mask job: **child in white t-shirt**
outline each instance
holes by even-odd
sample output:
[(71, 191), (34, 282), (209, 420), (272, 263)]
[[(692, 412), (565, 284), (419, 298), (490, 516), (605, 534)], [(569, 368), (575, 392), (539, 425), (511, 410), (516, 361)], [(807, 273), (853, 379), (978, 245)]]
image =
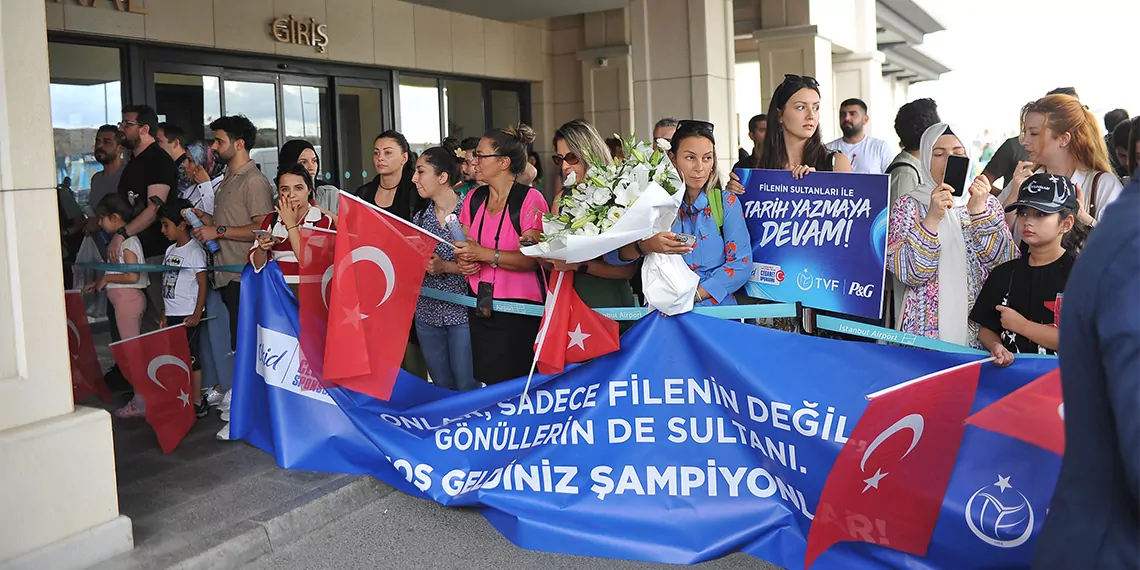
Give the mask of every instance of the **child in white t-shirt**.
[(182, 215), (182, 210), (193, 207), (187, 200), (179, 198), (166, 203), (157, 212), (163, 235), (175, 243), (168, 247), (162, 265), (184, 267), (184, 269), (164, 271), (162, 278), (162, 295), (164, 303), (164, 314), (161, 324), (163, 328), (183, 323), (187, 329), (192, 369), (191, 384), (197, 416), (204, 417), (208, 414), (208, 407), (201, 395), (201, 368), (199, 360), (199, 334), (198, 325), (202, 319), (207, 293), (206, 253), (200, 244), (191, 237), (191, 228)]
[[(145, 291), (150, 281), (146, 272), (128, 272), (106, 271), (102, 277), (85, 288), (88, 292), (106, 290), (108, 300), (114, 309), (115, 324), (120, 336), (124, 340), (138, 336), (141, 332), (141, 326), (147, 303)], [(125, 231), (125, 227), (133, 218), (132, 206), (121, 196), (115, 193), (104, 196), (96, 206), (95, 214), (102, 229), (112, 235)], [(121, 264), (138, 264), (144, 262), (142, 245), (137, 236), (130, 236), (123, 241), (119, 257)], [(136, 395), (132, 401), (114, 413), (120, 418), (141, 417), (146, 413), (141, 397)]]

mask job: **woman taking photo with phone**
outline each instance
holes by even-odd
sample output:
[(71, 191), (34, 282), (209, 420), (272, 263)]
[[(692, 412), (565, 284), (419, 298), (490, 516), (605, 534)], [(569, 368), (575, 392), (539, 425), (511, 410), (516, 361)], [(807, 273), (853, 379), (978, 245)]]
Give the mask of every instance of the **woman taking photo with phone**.
[[(990, 193), (991, 187), (985, 176), (979, 176), (957, 196), (954, 185), (965, 186), (967, 178), (952, 180), (947, 178), (947, 162), (952, 155), (968, 160), (965, 143), (944, 123), (937, 123), (926, 130), (921, 139), (922, 176), (919, 186), (900, 197), (891, 209), (886, 258), (887, 267), (906, 288), (901, 317), (896, 324), (901, 331), (980, 349), (977, 325), (968, 319), (976, 297), (991, 269), (1017, 256), (1011, 235), (1005, 223), (1001, 206)], [(968, 165), (957, 172), (970, 173)]]
[[(1023, 114), (1021, 143), (1028, 153), (1031, 160), (1018, 163), (1010, 187), (1016, 190), (1033, 174), (1039, 172), (1062, 175), (1070, 179), (1078, 190), (1080, 210), (1077, 214), (1077, 222), (1084, 226), (1091, 226), (1107, 206), (1117, 198), (1124, 186), (1114, 174), (1108, 158), (1107, 150), (1096, 119), (1075, 97), (1060, 94), (1047, 96), (1027, 105)], [(1012, 190), (1005, 199), (1007, 207), (1017, 200), (1017, 192)], [(1007, 221), (1012, 227), (1015, 213), (1007, 215)]]
[(700, 279), (694, 301), (695, 306), (736, 305), (734, 293), (745, 284), (751, 273), (751, 243), (741, 205), (735, 194), (722, 191), (720, 186), (712, 124), (701, 121), (681, 121), (673, 136), (668, 153), (685, 184), (685, 195), (677, 218), (669, 232), (661, 232), (647, 239), (632, 243), (606, 255), (606, 260), (614, 265), (630, 263), (648, 253), (679, 254)]
[[(573, 283), (575, 290), (586, 305), (593, 308), (636, 306), (630, 281), (634, 275), (637, 266), (632, 264), (617, 266), (611, 265), (601, 258), (581, 263), (571, 264), (556, 260), (549, 260), (548, 264), (554, 271), (571, 271), (576, 273)], [(595, 128), (584, 120), (576, 119), (561, 126), (553, 136), (554, 150), (553, 161), (561, 170), (562, 177), (567, 180), (584, 181), (589, 167), (586, 157), (593, 156), (607, 166), (613, 165), (613, 160), (605, 142)], [(564, 187), (555, 197), (551, 210), (556, 215), (560, 212), (560, 200), (566, 192), (574, 192), (572, 188)], [(622, 321), (622, 325), (627, 328), (633, 321)]]
[(261, 271), (269, 260), (276, 260), (287, 282), (296, 294), (299, 281), (299, 257), (302, 245), (299, 227), (314, 227), (330, 230), (334, 228), (334, 221), (318, 207), (312, 197), (313, 187), (312, 179), (304, 166), (295, 163), (281, 170), (277, 177), (276, 184), (279, 197), (274, 212), (265, 217), (260, 230), (255, 232), (256, 241), (248, 255), (249, 261), (256, 271)]
[(493, 311), (492, 300), (511, 300), (539, 303), (544, 301), (544, 287), (539, 277), (537, 261), (520, 253), (520, 241), (526, 238), (536, 241), (542, 230), (541, 217), (550, 210), (541, 192), (526, 185), (516, 183), (516, 177), (528, 166), (527, 147), (536, 139), (533, 130), (527, 125), (521, 125), (488, 131), (480, 141), (473, 155), (479, 178), (485, 185), (470, 192), (461, 210), (460, 221), (467, 236), (466, 241), (455, 242), (455, 253), (460, 274), (465, 275), (477, 299), (477, 307), (468, 311), (474, 374), (476, 381), (492, 384), (525, 375), (529, 372), (534, 356), (534, 344), (540, 325), (539, 317)]

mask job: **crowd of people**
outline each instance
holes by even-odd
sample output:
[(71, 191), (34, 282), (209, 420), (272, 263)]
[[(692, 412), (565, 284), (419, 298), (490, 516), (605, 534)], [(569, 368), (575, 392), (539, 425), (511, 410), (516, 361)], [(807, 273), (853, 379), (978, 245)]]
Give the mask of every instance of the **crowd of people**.
[[(888, 174), (891, 206), (886, 255), (889, 277), (881, 326), (989, 351), (1004, 366), (1022, 352), (1053, 354), (1058, 348), (1056, 308), (1081, 245), (1140, 164), (1140, 121), (1117, 109), (1105, 117), (1106, 134), (1072, 89), (1058, 89), (1021, 110), (1021, 135), (1005, 142), (959, 196), (945, 177), (950, 156), (968, 157), (969, 137), (939, 119), (936, 102), (923, 98), (902, 106), (893, 122), (901, 149), (866, 134), (871, 112), (864, 101), (849, 98), (839, 105), (840, 138), (825, 144), (821, 135), (821, 88), (814, 78), (789, 74), (774, 90), (768, 110), (747, 124), (754, 151), (741, 154), (734, 168), (783, 169), (799, 180), (817, 171)], [(416, 155), (402, 133), (387, 129), (373, 140), (374, 179), (350, 191), (362, 200), (450, 242), (436, 247), (427, 268), (423, 286), (477, 298), (474, 310), (423, 296), (418, 301), (405, 367), (441, 386), (462, 391), (526, 375), (532, 365), (539, 318), (491, 310), (491, 300), (543, 303), (550, 271), (573, 271), (575, 292), (592, 308), (639, 306), (639, 260), (648, 253), (678, 254), (699, 277), (694, 303), (703, 306), (754, 302), (741, 292), (751, 272), (751, 243), (738, 196), (744, 191), (736, 175), (719, 172), (713, 123), (666, 118), (656, 123), (652, 138), (669, 141), (667, 154), (684, 180), (684, 198), (673, 228), (591, 260), (573, 264), (524, 256), (520, 248), (541, 238), (543, 212), (557, 211), (565, 179), (585, 180), (590, 156), (608, 165), (621, 158), (621, 141), (605, 140), (587, 120), (571, 120), (549, 135), (554, 154), (548, 176), (532, 146), (537, 135), (526, 124), (494, 129), (479, 138), (449, 139)], [(96, 132), (95, 157), (104, 167), (92, 180), (92, 210), (85, 216), (60, 205), (62, 236), (91, 235), (111, 263), (165, 265), (164, 272), (108, 271), (89, 289), (107, 291), (115, 340), (179, 321), (186, 324), (196, 360), (196, 329), (204, 315), (206, 291), (216, 288), (229, 313), (230, 339), (236, 339), (241, 277), (235, 266), (250, 264), (258, 271), (275, 260), (290, 285), (296, 288), (302, 227), (336, 230), (339, 188), (320, 177), (319, 157), (311, 142), (291, 139), (280, 148), (277, 173), (263, 173), (249, 155), (257, 130), (244, 116), (224, 116), (211, 123), (212, 143), (190, 141), (179, 126), (161, 122), (148, 106), (127, 106), (118, 126), (105, 125)], [(228, 415), (229, 392), (216, 385), (194, 394), (200, 416), (216, 406)], [(141, 416), (146, 404), (137, 397), (116, 413), (122, 417)]]

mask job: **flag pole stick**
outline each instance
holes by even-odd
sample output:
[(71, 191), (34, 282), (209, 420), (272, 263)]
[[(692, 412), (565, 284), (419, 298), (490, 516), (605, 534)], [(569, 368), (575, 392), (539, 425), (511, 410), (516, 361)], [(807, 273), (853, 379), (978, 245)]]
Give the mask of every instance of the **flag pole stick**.
[(453, 248), (456, 247), (452, 243), (429, 232), (409, 222), (398, 217), (375, 205), (363, 200), (358, 197), (341, 190), (339, 193), (363, 205), (380, 214), (407, 226), (428, 237)]
[(524, 401), (527, 396), (542, 348), (544, 345), (549, 327), (554, 305), (557, 301), (560, 289), (562, 285), (564, 276), (566, 272), (559, 270), (557, 280), (552, 294), (548, 296), (544, 308), (544, 313), (542, 327), (536, 340), (535, 354), (529, 374), (523, 391), (520, 397), (520, 404)]
[[(115, 342), (109, 344), (108, 347), (128, 342), (176, 328), (186, 326), (184, 322), (163, 328), (126, 339)], [(214, 316), (208, 316), (200, 319), (199, 323), (205, 322), (217, 318)]]
[(868, 400), (875, 398), (902, 388), (928, 379), (935, 376), (954, 371), (974, 365), (979, 365), (994, 361), (995, 357), (990, 357), (984, 359), (973, 361), (931, 373), (924, 376), (900, 383), (867, 395), (864, 397)]

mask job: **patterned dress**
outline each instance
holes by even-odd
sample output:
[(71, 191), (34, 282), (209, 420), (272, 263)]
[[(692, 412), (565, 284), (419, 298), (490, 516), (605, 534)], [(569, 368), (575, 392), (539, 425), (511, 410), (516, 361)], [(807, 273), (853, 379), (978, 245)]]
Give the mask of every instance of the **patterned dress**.
[[(887, 266), (899, 281), (907, 286), (900, 324), (901, 331), (939, 340), (938, 304), (939, 296), (938, 264), (941, 250), (938, 236), (931, 233), (921, 224), (928, 207), (908, 195), (899, 199), (891, 213), (888, 235)], [(978, 293), (992, 269), (1018, 255), (1010, 232), (1005, 223), (1003, 209), (995, 197), (989, 196), (986, 203), (986, 211), (973, 217), (963, 207), (960, 219), (966, 241), (967, 281), (969, 310), (973, 307)], [(968, 320), (970, 346), (981, 348), (978, 338), (978, 325)]]

